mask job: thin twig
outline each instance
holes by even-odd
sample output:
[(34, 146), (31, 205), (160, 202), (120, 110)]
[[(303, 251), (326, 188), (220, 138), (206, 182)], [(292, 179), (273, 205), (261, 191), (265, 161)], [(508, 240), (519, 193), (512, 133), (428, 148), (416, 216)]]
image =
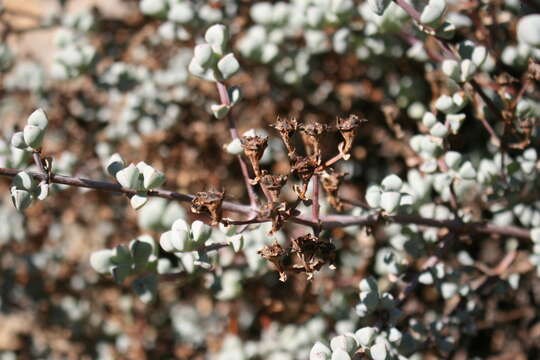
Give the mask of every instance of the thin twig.
[(43, 162), (41, 158), (41, 155), (39, 151), (33, 151), (32, 156), (35, 164), (38, 168), (41, 173), (45, 176), (46, 176), (46, 180), (42, 180), (48, 183), (49, 183), (48, 173), (43, 164)]
[[(250, 182), (249, 174), (247, 166), (244, 160), (241, 155), (238, 155), (238, 159), (250, 201), (251, 206), (254, 210), (257, 209), (257, 197), (253, 188)], [(218, 81), (216, 84), (220, 99), (221, 103), (224, 105), (230, 105), (230, 101), (228, 91), (226, 85), (223, 83)], [(233, 140), (237, 139), (239, 138), (238, 131), (232, 116), (227, 116), (228, 123), (231, 136)]]
[(319, 214), (320, 210), (320, 201), (319, 194), (320, 196), (319, 187), (319, 176), (315, 174), (312, 178), (312, 220), (316, 225), (313, 229), (316, 236), (320, 233), (320, 225), (319, 227), (320, 218)]

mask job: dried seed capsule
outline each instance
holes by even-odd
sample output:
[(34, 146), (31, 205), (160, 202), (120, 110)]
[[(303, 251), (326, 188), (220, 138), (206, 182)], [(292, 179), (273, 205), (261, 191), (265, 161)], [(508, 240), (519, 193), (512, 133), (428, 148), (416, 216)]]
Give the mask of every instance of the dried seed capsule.
[(337, 193), (342, 179), (346, 176), (346, 173), (333, 173), (335, 172), (330, 173), (325, 171), (322, 175), (321, 178), (322, 185), (327, 194), (327, 200), (329, 204), (337, 210), (341, 211), (343, 206), (339, 198)]
[(349, 158), (345, 156), (348, 155), (352, 148), (353, 141), (356, 134), (357, 129), (361, 123), (367, 121), (366, 119), (360, 119), (355, 115), (350, 115), (347, 119), (337, 118), (337, 128), (340, 132), (344, 139), (344, 142), (340, 143), (339, 148), (340, 152), (345, 155), (343, 158)]
[(262, 157), (267, 146), (267, 138), (256, 136), (245, 136), (241, 138), (241, 144), (245, 154), (249, 159), (252, 165), (256, 177), (253, 182), (254, 184), (258, 183), (262, 175), (259, 162)]
[(279, 196), (281, 189), (285, 184), (289, 176), (283, 175), (275, 175), (269, 174), (263, 169), (260, 183), (261, 181), (261, 185), (267, 189), (269, 193), (271, 198), (271, 202), (275, 202), (279, 201)]
[(309, 182), (312, 176), (313, 176), (318, 165), (317, 161), (310, 157), (300, 157), (302, 158), (297, 158), (292, 168), (292, 171), (297, 173), (303, 183), (302, 189), (298, 189), (298, 187), (295, 187), (295, 190), (300, 198), (303, 200), (308, 200), (305, 196)]
[(327, 131), (327, 126), (323, 124), (316, 122), (312, 122), (312, 123), (301, 125), (300, 128), (302, 132), (302, 137), (307, 148), (310, 154), (315, 156), (317, 162), (320, 166), (321, 156), (321, 149), (320, 142), (324, 133)]
[(191, 206), (192, 211), (198, 214), (205, 213), (209, 213), (212, 218), (212, 224), (217, 225), (221, 221), (222, 217), (222, 204), (224, 196), (224, 192), (212, 191), (207, 192), (198, 192), (195, 197), (192, 201)]
[(293, 144), (292, 143), (292, 137), (298, 128), (298, 123), (295, 118), (285, 119), (278, 117), (275, 124), (271, 125), (274, 128), (279, 132), (282, 139), (287, 149), (289, 158), (293, 161), (296, 157), (296, 152)]

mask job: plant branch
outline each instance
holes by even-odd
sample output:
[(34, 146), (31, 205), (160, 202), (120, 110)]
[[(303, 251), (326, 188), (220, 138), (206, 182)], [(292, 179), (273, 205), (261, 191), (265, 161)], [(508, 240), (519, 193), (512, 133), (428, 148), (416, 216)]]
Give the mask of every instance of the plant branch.
[[(445, 228), (457, 234), (481, 234), (513, 237), (522, 239), (531, 240), (530, 231), (523, 228), (512, 226), (500, 226), (482, 222), (464, 223), (459, 220), (439, 220), (412, 215), (395, 215), (383, 218), (389, 223), (408, 224), (415, 224), (428, 227)], [(136, 190), (122, 188), (120, 184), (54, 174), (50, 174), (50, 182), (60, 184), (93, 189), (101, 191), (114, 192), (129, 195), (137, 194)], [(329, 215), (320, 217), (320, 229), (331, 229), (352, 226), (368, 226), (375, 225), (381, 220), (378, 215), (355, 216), (351, 215)], [(166, 190), (151, 190), (146, 194), (151, 197), (159, 197), (182, 202), (191, 202), (195, 196)], [(222, 205), (223, 210), (248, 215), (253, 214), (253, 209), (247, 205), (224, 201)], [(313, 227), (317, 225), (311, 218), (305, 215), (300, 214), (290, 217), (291, 222)], [(8, 168), (0, 168), (0, 176), (13, 177), (23, 170)], [(33, 177), (40, 180), (46, 180), (48, 175), (37, 172), (27, 172)], [(263, 218), (254, 218), (248, 223), (258, 223), (271, 221), (271, 219)]]

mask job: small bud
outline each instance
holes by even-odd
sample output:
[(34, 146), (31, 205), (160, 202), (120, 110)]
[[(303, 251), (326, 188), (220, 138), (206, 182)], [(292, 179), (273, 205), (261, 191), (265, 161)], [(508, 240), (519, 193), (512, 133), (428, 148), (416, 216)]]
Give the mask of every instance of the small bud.
[(45, 200), (47, 197), (49, 193), (49, 189), (50, 183), (49, 185), (46, 181), (42, 181), (41, 183), (40, 181), (39, 188), (37, 194), (37, 199), (40, 200)]
[(18, 189), (14, 186), (10, 187), (12, 203), (18, 211), (22, 211), (29, 207), (31, 204), (33, 199), (31, 194), (30, 192), (26, 190), (22, 190)]
[(130, 244), (130, 248), (135, 266), (137, 268), (141, 268), (146, 265), (152, 253), (153, 249), (151, 245), (147, 242), (141, 241), (135, 238)]
[(340, 335), (332, 338), (330, 344), (332, 351), (335, 352), (339, 350), (343, 351), (348, 354), (353, 353), (356, 349), (358, 345), (356, 340), (353, 336), (349, 335)]
[(240, 66), (237, 60), (233, 54), (229, 53), (219, 60), (217, 64), (217, 67), (221, 74), (223, 79), (226, 80), (234, 75), (240, 70)]
[(150, 166), (148, 166), (142, 171), (143, 177), (143, 185), (145, 189), (152, 189), (160, 186), (164, 183), (166, 179), (164, 174), (163, 173), (156, 170)]
[(90, 264), (93, 269), (100, 274), (104, 274), (109, 273), (112, 264), (111, 260), (113, 255), (112, 250), (108, 249), (104, 249), (92, 253), (90, 257)]
[(23, 131), (24, 140), (27, 145), (33, 149), (39, 149), (41, 146), (42, 142), (45, 132), (44, 130), (36, 126), (32, 125), (26, 125)]
[(134, 164), (130, 164), (129, 166), (121, 170), (116, 173), (116, 178), (119, 183), (123, 188), (130, 189), (138, 189), (139, 185), (139, 180), (140, 172), (138, 168)]
[(165, 251), (170, 253), (175, 252), (175, 249), (172, 243), (172, 231), (168, 231), (166, 232), (161, 234), (159, 243), (160, 243), (161, 248)]
[(431, 135), (436, 137), (439, 138), (444, 138), (448, 136), (449, 132), (447, 127), (443, 124), (438, 122), (431, 128), (430, 133)]
[(460, 72), (460, 67), (459, 63), (455, 60), (451, 59), (447, 59), (442, 62), (442, 63), (441, 67), (444, 74), (446, 75), (451, 79), (457, 82), (459, 82), (461, 73)]
[(425, 25), (435, 28), (439, 27), (443, 19), (447, 9), (447, 5), (446, 0), (430, 0), (427, 6), (426, 5), (421, 14), (420, 22)]
[(131, 274), (131, 266), (126, 264), (121, 264), (114, 266), (111, 268), (111, 272), (113, 277), (115, 281), (119, 284), (123, 283), (126, 278)]
[(449, 40), (453, 38), (455, 34), (456, 30), (456, 28), (454, 24), (448, 22), (444, 22), (441, 26), (437, 28), (436, 35), (436, 36), (446, 40)]
[(130, 199), (130, 204), (133, 208), (134, 210), (138, 210), (140, 209), (148, 202), (149, 198), (144, 194), (134, 194)]
[(130, 264), (132, 263), (132, 259), (131, 254), (129, 250), (125, 245), (121, 244), (116, 246), (113, 250), (113, 256), (112, 261), (116, 264)]
[(190, 238), (189, 232), (184, 230), (172, 230), (169, 235), (171, 243), (175, 251), (182, 252), (191, 251), (196, 250), (193, 248), (193, 244)]
[(453, 151), (448, 151), (444, 156), (444, 158), (445, 162), (450, 169), (457, 170), (461, 162), (462, 157), (460, 153)]
[(193, 239), (197, 245), (201, 245), (205, 243), (204, 242), (210, 238), (212, 232), (212, 228), (206, 224), (201, 221), (197, 220), (192, 223), (191, 228)]
[(377, 343), (370, 348), (370, 354), (373, 359), (374, 360), (386, 360), (387, 356), (387, 351), (386, 347), (384, 343)]
[(320, 342), (316, 342), (312, 348), (309, 355), (309, 360), (329, 360), (331, 359), (332, 351), (325, 345)]
[(114, 177), (115, 177), (118, 172), (119, 171), (123, 169), (125, 165), (123, 160), (119, 153), (116, 153), (111, 156), (107, 162), (106, 169), (109, 174)]
[(18, 149), (25, 150), (28, 146), (24, 139), (24, 137), (23, 132), (18, 132), (14, 133), (11, 139), (11, 146)]
[(244, 246), (244, 239), (243, 235), (240, 234), (232, 236), (229, 240), (229, 242), (231, 246), (235, 252), (238, 252), (242, 250)]
[(210, 108), (214, 116), (218, 119), (222, 119), (226, 117), (229, 112), (231, 108), (231, 106), (230, 105), (220, 104), (211, 104)]
[(402, 187), (403, 183), (401, 179), (396, 175), (395, 174), (391, 174), (391, 175), (386, 176), (381, 183), (381, 185), (384, 191), (400, 191)]
[(35, 188), (35, 183), (31, 175), (24, 171), (21, 171), (13, 178), (12, 185), (21, 190), (33, 191)]
[(351, 360), (351, 358), (349, 354), (345, 351), (341, 349), (336, 349), (332, 354), (331, 360)]
[(370, 8), (376, 15), (381, 16), (382, 16), (384, 12), (391, 2), (391, 0), (368, 0), (368, 4)]
[(355, 337), (358, 342), (361, 346), (366, 347), (370, 346), (372, 344), (376, 334), (376, 329), (372, 327), (363, 327), (355, 332)]
[(460, 167), (459, 173), (460, 177), (466, 180), (475, 180), (476, 178), (476, 171), (473, 167), (469, 160)]
[(400, 203), (401, 195), (399, 192), (395, 191), (392, 191), (388, 192), (383, 192), (381, 196), (381, 203), (380, 205), (387, 213), (392, 214), (398, 208)]
[(365, 278), (360, 281), (359, 286), (360, 291), (365, 292), (373, 291), (374, 292), (378, 292), (378, 286), (376, 280), (372, 276), (368, 276), (370, 277)]
[(434, 114), (430, 112), (426, 112), (423, 116), (422, 121), (423, 125), (424, 125), (429, 129), (430, 129), (437, 123), (437, 119), (435, 115)]
[(365, 196), (366, 201), (371, 208), (376, 208), (380, 207), (381, 198), (381, 194), (382, 192), (379, 186), (373, 185), (368, 188), (368, 189)]
[(466, 82), (472, 79), (477, 69), (476, 65), (474, 64), (472, 60), (466, 59), (461, 62), (460, 67), (461, 72), (460, 79), (461, 82)]
[(48, 123), (48, 119), (44, 111), (41, 108), (36, 110), (29, 116), (27, 120), (27, 124), (30, 125), (36, 126), (43, 130), (47, 129)]
[(222, 24), (215, 24), (208, 29), (205, 34), (205, 39), (212, 48), (214, 52), (220, 55), (223, 55), (229, 39), (228, 29)]
[(517, 28), (517, 37), (519, 41), (528, 45), (532, 47), (540, 48), (540, 14), (532, 14), (523, 17), (519, 20)]

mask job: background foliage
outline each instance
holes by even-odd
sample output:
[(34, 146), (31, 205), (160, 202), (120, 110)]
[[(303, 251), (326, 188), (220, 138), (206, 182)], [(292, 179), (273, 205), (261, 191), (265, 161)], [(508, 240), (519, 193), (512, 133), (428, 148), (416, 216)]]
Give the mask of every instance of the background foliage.
[[(214, 228), (208, 240), (203, 237), (210, 217), (191, 213), (189, 204), (153, 197), (139, 210), (134, 210), (125, 196), (52, 183), (49, 196), (21, 212), (12, 207), (10, 181), (2, 179), (0, 189), (0, 359), (31, 358), (143, 359), (150, 358), (212, 359), (487, 358), (538, 359), (540, 352), (540, 215), (538, 146), (540, 19), (517, 25), (526, 16), (540, 11), (536, 1), (430, 1), (410, 2), (424, 17), (419, 27), (402, 8), (404, 1), (301, 0), (285, 2), (147, 0), (105, 1), (13, 1), (1, 4), (0, 80), (0, 167), (37, 170), (28, 155), (12, 147), (12, 137), (37, 107), (47, 111), (48, 125), (41, 155), (53, 157), (53, 172), (115, 183), (108, 166), (112, 154), (119, 153), (125, 165), (142, 161), (164, 173), (165, 189), (191, 194), (212, 189), (225, 191), (226, 201), (250, 204), (227, 121), (211, 115), (220, 99), (214, 83), (191, 75), (188, 69), (195, 45), (204, 42), (204, 33), (212, 24), (223, 23), (232, 36), (228, 46), (242, 69), (225, 84), (241, 88), (241, 98), (228, 112), (240, 132), (268, 136), (268, 146), (260, 165), (274, 174), (288, 174), (292, 167), (278, 132), (270, 127), (278, 118), (335, 125), (336, 119), (355, 115), (368, 120), (360, 126), (348, 159), (335, 163), (335, 170), (348, 173), (338, 191), (344, 208), (336, 212), (321, 193), (321, 215), (373, 216), (368, 225), (324, 229), (320, 236), (336, 246), (335, 271), (325, 266), (308, 281), (306, 274), (288, 274), (288, 281), (281, 282), (275, 267), (256, 252), (276, 241), (284, 246), (312, 229), (290, 222), (270, 237), (270, 223), (250, 225), (241, 238), (231, 237), (223, 226)], [(90, 265), (91, 254), (106, 249), (133, 254), (151, 244), (142, 266), (132, 264), (126, 276), (99, 275)], [(160, 237), (176, 226), (186, 226), (208, 246), (230, 241), (233, 245), (206, 252), (180, 252), (160, 246)], [(470, 228), (428, 227), (405, 216), (499, 226), (496, 230), (477, 231)], [(320, 140), (324, 161), (336, 155), (341, 136), (331, 131)], [(282, 198), (293, 203), (297, 197), (290, 186), (282, 191)], [(310, 216), (310, 204), (300, 204), (297, 209)], [(304, 152), (301, 136), (294, 143)], [(226, 217), (245, 219), (228, 211)], [(293, 175), (288, 185), (300, 183)]]

